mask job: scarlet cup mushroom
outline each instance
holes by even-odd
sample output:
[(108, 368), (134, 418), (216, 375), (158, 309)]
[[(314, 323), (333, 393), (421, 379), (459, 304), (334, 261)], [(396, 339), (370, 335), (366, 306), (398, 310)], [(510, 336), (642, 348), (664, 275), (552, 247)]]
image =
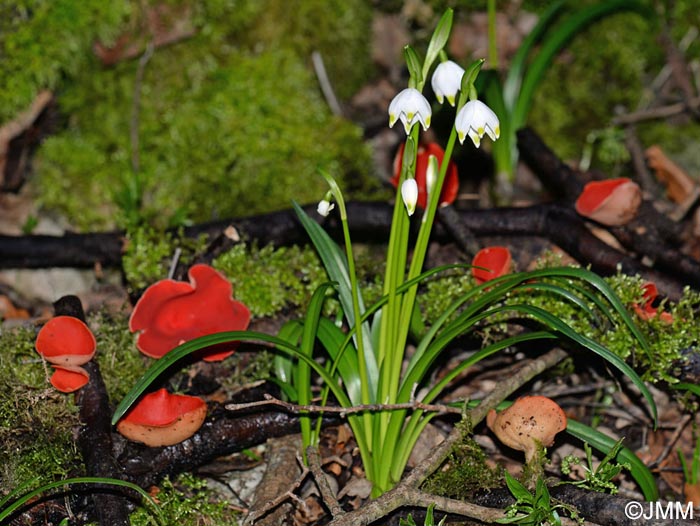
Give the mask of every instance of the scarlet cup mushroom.
[(57, 390), (68, 393), (72, 392), (84, 386), (89, 380), (89, 375), (81, 366), (88, 362), (94, 356), (96, 349), (96, 339), (85, 323), (75, 317), (67, 316), (57, 316), (48, 321), (39, 332), (35, 344), (36, 350), (43, 358), (54, 366), (55, 371), (50, 380)]
[(540, 446), (551, 446), (557, 433), (565, 429), (567, 425), (567, 419), (563, 410), (552, 400), (543, 396), (526, 396), (518, 399), (508, 408), (499, 413), (492, 409), (487, 415), (486, 419), (487, 425), (502, 443), (514, 449), (525, 452), (526, 461), (529, 465), (535, 457)]
[[(643, 285), (643, 303), (640, 305), (635, 304), (633, 307), (636, 314), (643, 320), (647, 321), (659, 315), (658, 308), (655, 303), (659, 297), (657, 286), (652, 282), (648, 282)], [(660, 312), (660, 319), (666, 323), (673, 323), (673, 316), (668, 312)]]
[(473, 268), (471, 270), (473, 276), (479, 284), (486, 282), (509, 273), (512, 268), (512, 259), (510, 251), (506, 247), (498, 246), (487, 247), (479, 251), (475, 256), (472, 261)]
[(207, 406), (203, 400), (195, 396), (172, 394), (163, 388), (146, 395), (117, 423), (117, 430), (125, 437), (133, 441), (140, 442), (151, 447), (156, 447), (173, 445), (183, 441), (195, 434), (206, 418)]
[[(244, 304), (233, 299), (231, 283), (221, 274), (208, 265), (198, 264), (191, 267), (188, 273), (189, 283), (168, 279), (159, 281), (148, 288), (136, 304), (130, 318), (129, 327), (132, 332), (139, 332), (136, 343), (137, 348), (146, 355), (155, 358), (160, 358), (172, 349), (185, 342), (195, 338), (224, 331), (246, 330), (250, 320), (250, 312)], [(220, 346), (204, 355), (204, 361), (219, 361), (232, 354), (235, 347), (234, 343), (222, 350)]]
[(608, 180), (591, 182), (585, 185), (575, 204), (576, 211), (581, 215), (607, 226), (621, 226), (626, 224), (635, 217), (642, 200), (642, 195), (640, 187), (628, 178), (617, 178)]
[[(417, 153), (415, 178), (418, 188), (418, 195), (417, 204), (420, 208), (425, 209), (427, 205), (427, 174), (428, 162), (430, 155), (435, 155), (439, 164), (443, 163), (445, 152), (438, 144), (431, 142), (419, 145)], [(455, 163), (450, 160), (445, 177), (440, 196), (440, 205), (442, 206), (450, 204), (454, 202), (458, 194), (459, 184), (458, 172)], [(394, 175), (390, 181), (393, 186), (397, 187), (400, 179), (404, 149), (403, 143), (396, 154), (394, 161)]]

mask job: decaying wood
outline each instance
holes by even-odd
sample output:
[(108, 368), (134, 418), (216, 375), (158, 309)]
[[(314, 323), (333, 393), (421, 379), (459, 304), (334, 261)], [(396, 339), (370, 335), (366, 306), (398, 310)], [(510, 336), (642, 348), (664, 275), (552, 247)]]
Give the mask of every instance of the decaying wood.
[[(77, 440), (85, 465), (87, 476), (122, 479), (121, 471), (113, 455), (110, 415), (111, 411), (105, 385), (96, 362), (92, 360), (82, 367), (89, 373), (89, 382), (77, 392), (76, 397), (81, 425)], [(119, 488), (106, 485), (93, 493), (94, 508), (101, 526), (129, 526), (129, 511), (127, 507), (128, 496), (132, 493)], [(80, 300), (74, 296), (66, 296), (59, 299), (54, 305), (56, 315), (66, 315), (78, 318), (85, 323), (85, 318)], [(136, 501), (140, 501), (140, 496), (136, 496)]]
[(150, 448), (141, 444), (130, 442), (125, 443), (117, 458), (129, 480), (145, 488), (156, 484), (166, 476), (191, 471), (220, 457), (264, 443), (267, 439), (299, 432), (299, 421), (298, 417), (280, 412), (271, 411), (245, 415), (233, 414), (225, 411), (213, 409), (201, 429), (192, 437), (176, 445), (159, 448)]
[(294, 510), (293, 502), (288, 498), (284, 500), (284, 496), (295, 490), (299, 484), (299, 478), (302, 473), (298, 460), (301, 449), (301, 441), (299, 435), (276, 438), (272, 438), (267, 441), (266, 458), (267, 467), (261, 483), (257, 487), (253, 501), (245, 521), (246, 525), (255, 524), (259, 526), (279, 526), (285, 523), (284, 519), (289, 517)]
[[(685, 284), (700, 289), (700, 266), (685, 256), (676, 257), (676, 250), (661, 255), (658, 244), (651, 247), (666, 271), (662, 273), (647, 266), (634, 256), (619, 251), (601, 241), (586, 227), (584, 221), (569, 207), (556, 204), (545, 204), (528, 207), (457, 211), (464, 226), (476, 236), (536, 236), (546, 238), (583, 264), (604, 275), (614, 274), (619, 268), (624, 273), (637, 274), (654, 281), (670, 298), (677, 298)], [(123, 232), (108, 233), (19, 236), (0, 235), (0, 268), (92, 267), (97, 263), (104, 267), (115, 267), (121, 264)], [(306, 234), (291, 209), (251, 217), (203, 224), (184, 229), (185, 235), (195, 237), (204, 233), (215, 239), (226, 229), (233, 225), (244, 241), (255, 241), (262, 246), (270, 243), (279, 246), (309, 243)], [(352, 239), (362, 242), (385, 242), (390, 230), (392, 207), (386, 203), (372, 203), (350, 202), (347, 207)], [(330, 217), (322, 224), (335, 239), (342, 239), (339, 221), (334, 217)], [(438, 242), (451, 242), (452, 238), (438, 222), (434, 229), (433, 239)], [(629, 243), (647, 244), (642, 231), (630, 239), (624, 238), (625, 229), (618, 234)], [(313, 205), (305, 208), (310, 215), (319, 219)]]
[[(28, 109), (20, 113), (12, 120), (0, 125), (0, 191), (17, 191), (21, 185), (29, 152), (23, 144), (19, 149), (14, 169), (10, 170), (9, 158), (11, 151), (11, 143), (26, 134), (28, 130), (32, 127), (42, 113), (53, 102), (53, 93), (47, 90), (43, 90), (38, 93)], [(31, 145), (38, 142), (28, 138), (25, 142)]]

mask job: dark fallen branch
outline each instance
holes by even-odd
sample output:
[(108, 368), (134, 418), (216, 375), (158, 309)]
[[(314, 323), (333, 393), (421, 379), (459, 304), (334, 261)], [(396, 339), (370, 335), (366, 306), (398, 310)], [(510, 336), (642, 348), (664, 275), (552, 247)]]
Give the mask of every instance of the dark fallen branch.
[[(649, 268), (636, 258), (616, 250), (595, 237), (571, 208), (555, 204), (547, 204), (520, 208), (501, 208), (481, 210), (459, 210), (459, 216), (465, 227), (476, 236), (536, 236), (546, 238), (583, 264), (604, 275), (615, 273), (619, 267), (625, 273), (641, 275), (656, 282), (661, 289), (672, 298), (678, 297), (684, 285), (700, 288), (700, 266), (683, 256), (674, 261), (671, 253), (659, 259), (664, 263), (664, 274)], [(105, 267), (121, 265), (123, 233), (113, 232), (90, 234), (67, 234), (63, 236), (0, 236), (0, 268), (90, 267), (99, 264)], [(185, 235), (195, 237), (204, 233), (215, 239), (228, 227), (233, 225), (243, 240), (254, 241), (260, 245), (273, 244), (279, 246), (309, 242), (306, 235), (291, 209), (252, 217), (207, 223), (185, 229)], [(363, 242), (385, 242), (389, 233), (392, 208), (386, 203), (350, 202), (347, 207), (353, 239)], [(342, 238), (337, 218), (332, 217), (324, 222), (324, 227), (337, 239)], [(441, 225), (437, 223), (433, 237), (436, 242), (450, 242), (452, 238)], [(310, 205), (306, 210), (314, 217), (318, 218)]]
[[(626, 507), (632, 501), (620, 496), (596, 492), (566, 484), (550, 487), (550, 494), (555, 498), (567, 504), (575, 507), (583, 518), (602, 525), (619, 526), (636, 526), (656, 524), (662, 524), (654, 520), (648, 521), (641, 517), (634, 520), (625, 515)], [(507, 490), (498, 488), (485, 492), (478, 492), (473, 499), (476, 504), (498, 508), (504, 508), (514, 503), (514, 499)], [(675, 513), (662, 523), (677, 526), (688, 526), (697, 524), (696, 520), (692, 520), (687, 512), (687, 518), (677, 517)], [(649, 503), (641, 501), (645, 515), (650, 515)]]
[(299, 431), (299, 420), (296, 416), (276, 411), (260, 412), (243, 416), (216, 409), (211, 412), (202, 428), (192, 437), (176, 445), (159, 448), (151, 448), (132, 442), (124, 443), (118, 459), (130, 481), (142, 487), (148, 487), (157, 483), (166, 476), (194, 470), (212, 461), (218, 457), (241, 451), (265, 442), (269, 438), (285, 436)]
[[(87, 476), (122, 479), (121, 471), (114, 458), (113, 453), (110, 417), (111, 413), (107, 392), (97, 363), (92, 360), (83, 366), (90, 378), (88, 384), (79, 390), (76, 396), (81, 424), (78, 434), (78, 445), (82, 455)], [(126, 526), (130, 524), (127, 503), (130, 493), (106, 485), (100, 488), (100, 492), (92, 494), (93, 506), (101, 526)], [(63, 296), (54, 305), (56, 315), (66, 315), (76, 317), (84, 322), (85, 318), (80, 301), (76, 296)], [(136, 495), (136, 502), (141, 499)]]
[[(673, 222), (670, 218), (656, 210), (652, 202), (644, 200), (636, 218), (628, 224), (622, 227), (608, 229), (625, 248), (638, 255), (647, 259), (661, 271), (686, 277), (690, 284), (697, 288), (697, 284), (690, 276), (700, 276), (700, 263), (677, 250), (683, 239), (683, 225)], [(593, 179), (590, 174), (586, 174), (573, 170), (556, 156), (531, 129), (523, 129), (518, 132), (518, 143), (523, 159), (531, 168), (549, 190), (568, 203), (573, 203), (580, 193), (585, 183)]]

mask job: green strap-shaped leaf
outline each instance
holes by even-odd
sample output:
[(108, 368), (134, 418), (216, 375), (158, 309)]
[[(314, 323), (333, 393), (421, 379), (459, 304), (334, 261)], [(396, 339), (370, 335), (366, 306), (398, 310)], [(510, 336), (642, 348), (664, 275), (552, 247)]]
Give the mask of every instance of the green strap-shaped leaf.
[[(94, 484), (124, 487), (139, 493), (150, 506), (158, 519), (159, 524), (164, 525), (163, 518), (158, 506), (147, 492), (137, 485), (130, 482), (112, 478), (100, 477), (76, 477), (45, 484), (23, 495), (9, 505), (0, 509), (0, 523), (6, 519), (30, 501), (40, 496), (47, 491), (58, 488), (76, 484)], [(3, 500), (2, 505), (6, 504), (6, 500)], [(9, 495), (16, 495), (15, 491)]]
[[(340, 302), (349, 325), (354, 326), (356, 322), (354, 314), (352, 294), (352, 286), (345, 257), (338, 246), (323, 229), (320, 225), (311, 219), (297, 203), (293, 203), (294, 209), (317, 251), (331, 280), (337, 283), (337, 288)], [(374, 354), (371, 350), (372, 346), (369, 324), (363, 325), (362, 336), (365, 351), (365, 359), (370, 393), (376, 393), (376, 382), (379, 374)], [(360, 309), (363, 314), (365, 309), (361, 296), (358, 291)]]

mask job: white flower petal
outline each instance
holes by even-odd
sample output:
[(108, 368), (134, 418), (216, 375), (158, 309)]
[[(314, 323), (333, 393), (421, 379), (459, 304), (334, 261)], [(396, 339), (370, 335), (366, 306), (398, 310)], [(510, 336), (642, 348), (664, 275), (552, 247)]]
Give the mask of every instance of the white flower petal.
[(436, 68), (431, 79), (431, 84), (438, 100), (442, 104), (445, 97), (452, 106), (454, 106), (456, 95), (460, 89), (462, 77), (466, 71), (463, 68), (454, 62), (449, 60), (439, 64)]
[(407, 135), (416, 121), (420, 122), (425, 130), (429, 127), (432, 112), (430, 105), (425, 97), (417, 90), (413, 88), (406, 88), (394, 97), (389, 106), (389, 124), (391, 128), (399, 118), (402, 121)]
[(455, 127), (462, 144), (468, 134), (478, 149), (481, 139), (485, 133), (493, 140), (497, 140), (500, 135), (500, 124), (497, 116), (487, 105), (477, 100), (467, 102), (458, 114), (455, 120)]
[(335, 205), (324, 199), (319, 202), (317, 208), (317, 213), (323, 217), (327, 217), (330, 212), (334, 209)]

